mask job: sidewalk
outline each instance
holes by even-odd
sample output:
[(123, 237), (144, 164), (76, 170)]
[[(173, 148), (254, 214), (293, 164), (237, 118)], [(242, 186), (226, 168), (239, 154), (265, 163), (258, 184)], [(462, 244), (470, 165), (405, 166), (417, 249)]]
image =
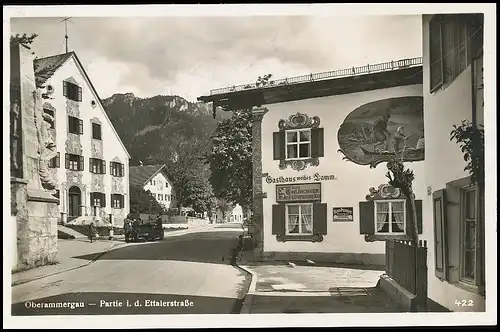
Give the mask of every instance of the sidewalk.
[(313, 262), (309, 263), (267, 262), (259, 263), (249, 262), (249, 252), (244, 252), (237, 263), (239, 267), (252, 274), (252, 281), (241, 312), (245, 314), (252, 313), (364, 313), (403, 312), (397, 303), (391, 300), (377, 285), (380, 275), (384, 274), (384, 271), (345, 267), (332, 267), (318, 266)]
[[(58, 239), (58, 248), (57, 263), (55, 264), (37, 267), (32, 269), (12, 273), (12, 279), (11, 284), (13, 286), (31, 281), (77, 268), (90, 264), (104, 253), (120, 245), (125, 243), (124, 240), (115, 240), (99, 239), (92, 243), (87, 239), (76, 239), (70, 240)], [(94, 256), (91, 260), (78, 258), (76, 257), (94, 255)]]

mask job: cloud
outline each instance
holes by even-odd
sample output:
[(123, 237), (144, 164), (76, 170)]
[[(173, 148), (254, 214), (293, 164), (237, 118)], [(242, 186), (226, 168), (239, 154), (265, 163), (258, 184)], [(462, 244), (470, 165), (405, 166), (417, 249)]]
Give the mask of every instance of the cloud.
[[(200, 95), (212, 88), (255, 81), (256, 77), (269, 72), (274, 74), (277, 78), (314, 72), (324, 71), (421, 55), (421, 19), (419, 15), (409, 16), (338, 16), (334, 17), (318, 16), (259, 16), (237, 17), (109, 17), (72, 18), (68, 25), (69, 47), (77, 52), (81, 60), (89, 65), (88, 70), (95, 73), (103, 83), (95, 82), (104, 95), (113, 89), (122, 91), (126, 88), (135, 93), (149, 95), (171, 91)], [(41, 57), (64, 51), (64, 28), (60, 18), (13, 18), (11, 22), (12, 33), (37, 32), (39, 36), (33, 46), (36, 53)]]

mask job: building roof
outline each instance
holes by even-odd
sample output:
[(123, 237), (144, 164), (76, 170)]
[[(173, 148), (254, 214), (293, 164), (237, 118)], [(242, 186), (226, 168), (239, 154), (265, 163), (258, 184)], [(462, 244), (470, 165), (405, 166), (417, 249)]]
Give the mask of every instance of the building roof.
[(227, 111), (289, 101), (343, 94), (415, 84), (422, 84), (422, 58), (418, 57), (358, 67), (349, 68), (276, 80), (270, 80), (264, 85), (255, 83), (210, 90), (210, 95), (198, 97), (199, 102), (213, 102), (214, 111), (218, 106)]
[(161, 171), (165, 169), (166, 165), (164, 164), (162, 165), (155, 165), (133, 166), (129, 166), (129, 184), (132, 186), (138, 186), (142, 187), (151, 179), (157, 174)]
[(56, 70), (60, 68), (73, 54), (73, 51), (68, 53), (60, 54), (43, 58), (35, 59), (34, 62), (34, 66), (36, 86), (39, 88), (43, 86), (46, 81), (54, 74)]
[(71, 52), (60, 54), (42, 58), (35, 59), (33, 64), (34, 68), (36, 85), (39, 88), (43, 87), (46, 81), (55, 74), (56, 71), (60, 68), (71, 58), (73, 58), (85, 79), (88, 83), (100, 106), (104, 111), (104, 115), (127, 155), (130, 159), (130, 155), (118, 134), (107, 114), (103, 105), (103, 103), (90, 79), (75, 52)]

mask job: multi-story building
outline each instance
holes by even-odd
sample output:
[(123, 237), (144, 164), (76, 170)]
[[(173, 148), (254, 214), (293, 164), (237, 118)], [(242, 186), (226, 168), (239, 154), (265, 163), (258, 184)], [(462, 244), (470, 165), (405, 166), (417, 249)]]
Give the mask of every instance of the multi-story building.
[(166, 171), (166, 165), (139, 165), (139, 166), (130, 166), (130, 185), (142, 188), (146, 191), (150, 191), (158, 203), (162, 205), (166, 209), (176, 208), (176, 196), (172, 181), (169, 180)]
[(42, 106), (44, 117), (51, 118), (49, 132), (57, 150), (57, 156), (50, 160), (49, 171), (57, 183), (57, 192), (60, 200), (59, 207), (62, 222), (78, 223), (80, 219), (92, 216), (103, 221), (113, 220), (116, 226), (123, 225), (123, 221), (129, 212), (129, 178), (128, 165), (130, 156), (113, 126), (89, 77), (75, 53), (71, 52), (33, 60), (27, 51), (23, 51), (28, 54), (21, 61), (33, 61), (36, 86), (41, 92), (44, 99)]
[(421, 57), (267, 82), (264, 87), (251, 84), (222, 89), (212, 90), (210, 95), (198, 98), (226, 109), (250, 109), (253, 114), (253, 223), (249, 230), (256, 241), (256, 257), (262, 260), (273, 259), (293, 259), (377, 265), (385, 264), (385, 244), (383, 240), (389, 238), (406, 239), (408, 204), (399, 191), (388, 187), (384, 162), (390, 156), (403, 157), (416, 176), (414, 187), (417, 202), (418, 228), (422, 231), (421, 204), (426, 195), (424, 172), (422, 75)]
[(463, 120), (469, 120), (473, 128), (484, 124), (483, 95), (483, 14), (423, 15), (423, 90), (424, 100), (426, 139), (430, 144), (426, 145), (425, 164), (425, 180), (428, 194), (423, 200), (423, 218), (432, 221), (424, 224), (423, 238), (428, 239), (428, 297), (452, 311), (485, 311), (485, 242), (484, 187), (471, 183), (471, 174), (464, 170), (466, 163), (460, 147), (455, 141), (450, 141), (450, 134), (454, 125), (460, 126)]

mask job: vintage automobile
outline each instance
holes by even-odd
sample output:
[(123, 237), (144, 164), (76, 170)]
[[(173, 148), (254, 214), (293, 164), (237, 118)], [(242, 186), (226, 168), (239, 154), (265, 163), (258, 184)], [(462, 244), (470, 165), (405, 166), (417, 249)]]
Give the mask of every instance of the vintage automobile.
[(125, 238), (126, 242), (152, 241), (159, 240), (164, 240), (164, 231), (162, 225), (154, 222), (147, 222), (145, 223), (137, 223), (129, 228), (125, 233)]

